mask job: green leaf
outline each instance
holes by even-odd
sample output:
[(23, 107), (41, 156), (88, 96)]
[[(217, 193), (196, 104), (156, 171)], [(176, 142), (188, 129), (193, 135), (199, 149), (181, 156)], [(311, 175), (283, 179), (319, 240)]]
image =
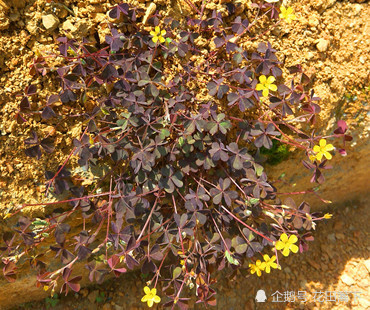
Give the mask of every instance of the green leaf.
[(178, 140), (179, 146), (182, 147), (184, 145), (185, 141), (183, 137), (180, 137)]
[(150, 81), (148, 80), (141, 80), (138, 82), (138, 86), (141, 86), (139, 87), (146, 85), (150, 83)]
[(106, 115), (110, 115), (109, 110), (103, 107), (101, 107), (101, 109), (102, 113)]
[(229, 263), (235, 265), (239, 265), (238, 259), (237, 261), (236, 259), (232, 257), (231, 253), (229, 251), (225, 251), (225, 256)]
[(170, 131), (168, 129), (164, 128), (162, 129), (161, 130), (160, 136), (161, 140), (163, 140), (168, 137), (170, 136)]
[(240, 244), (235, 247), (235, 251), (239, 254), (241, 254), (245, 253), (248, 247), (248, 244), (246, 243), (242, 243), (244, 244)]
[(243, 59), (241, 54), (240, 53), (236, 53), (235, 55), (234, 53), (233, 60), (236, 64), (240, 64), (241, 63)]
[(47, 226), (48, 224), (48, 222), (44, 220), (38, 219), (40, 220), (36, 220), (32, 222), (32, 225), (37, 226)]
[(264, 168), (260, 165), (255, 163), (254, 166), (257, 176), (261, 176), (263, 172)]
[(232, 127), (230, 122), (228, 121), (224, 121), (219, 124), (220, 130), (223, 134), (226, 134), (227, 133), (227, 129), (230, 129)]
[(123, 131), (126, 130), (128, 124), (128, 120), (126, 119), (121, 119), (117, 121), (117, 124)]
[(153, 63), (153, 67), (155, 67), (157, 69), (161, 69), (162, 65), (163, 64), (159, 61)]
[(173, 271), (173, 279), (175, 279), (179, 277), (182, 271), (182, 268), (180, 267), (176, 267)]

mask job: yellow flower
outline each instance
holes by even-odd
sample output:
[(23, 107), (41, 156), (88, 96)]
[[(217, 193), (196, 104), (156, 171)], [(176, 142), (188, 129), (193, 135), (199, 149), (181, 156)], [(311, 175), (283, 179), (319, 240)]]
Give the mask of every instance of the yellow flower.
[(152, 40), (155, 44), (156, 43), (159, 41), (161, 43), (165, 42), (165, 40), (163, 36), (167, 33), (166, 32), (165, 30), (160, 30), (160, 28), (161, 27), (157, 26), (155, 27), (155, 31), (151, 31), (150, 34), (151, 35), (153, 36)]
[(275, 81), (275, 77), (273, 76), (269, 76), (267, 79), (265, 75), (261, 75), (259, 78), (260, 83), (256, 85), (256, 90), (258, 91), (262, 90), (262, 93), (264, 97), (267, 97), (269, 93), (269, 90), (274, 91), (278, 90), (277, 89), (277, 86), (274, 84), (272, 83)]
[(151, 289), (147, 286), (144, 287), (145, 296), (142, 297), (141, 301), (143, 302), (147, 302), (148, 307), (152, 307), (154, 303), (158, 303), (162, 300), (161, 299), (160, 297), (156, 295), (157, 291), (156, 288)]
[(262, 261), (258, 260), (257, 259), (256, 264), (251, 264), (250, 262), (249, 266), (251, 274), (257, 273), (256, 274), (260, 277), (261, 275), (261, 270), (262, 272), (265, 268), (266, 264), (265, 262), (260, 262)]
[(292, 253), (297, 253), (298, 251), (298, 246), (293, 243), (295, 243), (299, 240), (298, 239), (296, 235), (291, 235), (288, 240), (288, 236), (284, 233), (280, 236), (280, 240), (276, 242), (276, 244), (275, 246), (277, 250), (283, 250), (282, 253), (284, 256), (288, 256), (290, 251), (294, 252)]
[(323, 217), (326, 219), (331, 219), (333, 215), (329, 213), (326, 213)]
[(269, 255), (265, 254), (263, 257), (265, 261), (265, 271), (266, 273), (270, 273), (270, 268), (278, 269), (278, 265), (275, 263), (276, 257), (274, 254), (270, 259)]
[(324, 139), (320, 139), (319, 144), (320, 145), (315, 145), (313, 148), (313, 152), (317, 154), (313, 155), (310, 156), (311, 161), (312, 161), (316, 160), (321, 161), (324, 155), (328, 160), (332, 159), (332, 155), (328, 152), (334, 150), (334, 146), (331, 144), (326, 144), (326, 140)]
[(287, 23), (291, 23), (292, 20), (296, 20), (296, 16), (293, 13), (293, 8), (291, 7), (286, 8), (283, 6), (280, 7), (281, 14), (280, 12), (279, 16), (281, 19), (285, 19)]

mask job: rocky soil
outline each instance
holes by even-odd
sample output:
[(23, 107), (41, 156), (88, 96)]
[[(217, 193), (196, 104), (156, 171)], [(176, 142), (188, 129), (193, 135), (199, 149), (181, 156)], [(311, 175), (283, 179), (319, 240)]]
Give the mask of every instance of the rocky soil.
[[(304, 290), (361, 291), (365, 297), (368, 290), (369, 269), (368, 218), (368, 210), (366, 202), (343, 204), (348, 199), (360, 201), (369, 189), (367, 182), (368, 161), (370, 150), (368, 143), (369, 107), (369, 67), (370, 25), (368, 21), (370, 6), (366, 1), (304, 0), (300, 1), (285, 1), (294, 7), (298, 19), (293, 24), (280, 26), (268, 38), (278, 53), (279, 58), (288, 66), (300, 64), (313, 76), (315, 93), (322, 98), (321, 105), (323, 110), (319, 123), (319, 131), (331, 130), (338, 118), (346, 120), (355, 136), (347, 158), (338, 158), (343, 164), (340, 169), (331, 173), (329, 184), (325, 192), (335, 203), (330, 206), (336, 215), (326, 226), (318, 228), (316, 241), (309, 253), (285, 260), (285, 268), (261, 279), (239, 277), (237, 282), (231, 284), (222, 280), (218, 283), (220, 310), (232, 305), (236, 309), (268, 309), (266, 305), (258, 305), (253, 302), (256, 290), (265, 287), (266, 293)], [(43, 193), (45, 188), (43, 171), (47, 168), (53, 170), (68, 157), (71, 148), (72, 138), (81, 134), (81, 124), (72, 124), (64, 121), (39, 123), (36, 118), (26, 125), (18, 124), (15, 119), (21, 93), (31, 80), (37, 85), (41, 100), (56, 87), (51, 79), (32, 80), (28, 69), (34, 57), (43, 54), (52, 65), (56, 60), (51, 56), (56, 48), (56, 38), (67, 33), (77, 39), (86, 38), (103, 37), (107, 30), (108, 19), (105, 13), (117, 0), (72, 0), (58, 1), (36, 0), (0, 0), (0, 217), (9, 209), (23, 203), (33, 203), (44, 201)], [(59, 309), (89, 309), (93, 307), (100, 309), (133, 309), (141, 306), (140, 298), (144, 281), (134, 274), (119, 281), (108, 282), (105, 287), (86, 289), (76, 296), (59, 301)], [(39, 161), (25, 156), (22, 145), (32, 129), (38, 132), (52, 135), (64, 146), (51, 156), (43, 156)], [(171, 15), (180, 18), (192, 12), (184, 0), (153, 0), (162, 16)], [(300, 158), (296, 156), (278, 168), (273, 168), (271, 172), (277, 179), (283, 171), (299, 190), (304, 190), (310, 183), (294, 177), (294, 169)], [(370, 306), (368, 299), (362, 298), (359, 302), (324, 303), (324, 304), (307, 303), (301, 308), (334, 309), (365, 309)], [(43, 295), (28, 295), (19, 288), (14, 303), (39, 298)], [(208, 1), (207, 9), (225, 11), (226, 0)], [(235, 0), (240, 4), (241, 14), (247, 14), (249, 0)], [(285, 304), (271, 304), (272, 309), (296, 309), (296, 305)], [(151, 1), (129, 1), (147, 10)], [(46, 307), (44, 302), (39, 304), (23, 305), (17, 309)], [(35, 215), (44, 213), (42, 208), (30, 208), (27, 212)], [(99, 291), (104, 292), (106, 297), (100, 302), (96, 302)], [(0, 219), (0, 233), (5, 222)], [(202, 0), (192, 0), (198, 6)]]

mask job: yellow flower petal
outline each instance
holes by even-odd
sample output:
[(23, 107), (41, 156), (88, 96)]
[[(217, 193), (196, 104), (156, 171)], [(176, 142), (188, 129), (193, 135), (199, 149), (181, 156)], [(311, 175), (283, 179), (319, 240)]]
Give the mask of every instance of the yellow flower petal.
[(266, 274), (267, 273), (270, 273), (271, 270), (269, 265), (267, 265), (265, 269)]
[(324, 154), (320, 152), (316, 155), (316, 159), (321, 162), (323, 155)]
[(324, 152), (323, 155), (329, 160), (333, 159), (332, 158), (332, 155), (328, 152)]
[(165, 40), (161, 35), (159, 38), (159, 42), (161, 43), (165, 42)]
[(290, 249), (293, 253), (297, 253), (299, 249), (297, 245), (293, 244), (290, 245)]
[(155, 29), (156, 34), (160, 34), (161, 30), (160, 32), (160, 27), (158, 26), (156, 26)]
[(267, 79), (267, 83), (271, 84), (275, 81), (275, 77), (273, 76), (269, 76)]
[(157, 291), (157, 290), (158, 289), (154, 288), (151, 290), (151, 294), (156, 295)]
[(264, 88), (262, 93), (264, 97), (267, 97), (269, 93), (269, 92), (268, 88)]
[(162, 299), (158, 296), (154, 296), (153, 300), (155, 303), (159, 303), (161, 300)]
[(280, 9), (281, 13), (284, 14), (285, 14), (286, 10), (287, 9), (283, 6), (281, 6)]
[(264, 86), (261, 84), (257, 84), (256, 86), (256, 90), (259, 91), (264, 89)]
[(265, 254), (264, 256), (263, 254), (263, 257), (265, 261), (269, 261), (270, 259), (269, 255)]
[(326, 145), (326, 140), (324, 139), (320, 139), (319, 143), (320, 147), (325, 147)]
[(144, 289), (144, 291), (146, 295), (150, 294), (151, 291), (149, 287), (147, 286), (145, 286)]
[(152, 31), (150, 31), (150, 35), (155, 36), (157, 35), (156, 32)]
[(295, 235), (291, 235), (289, 238), (289, 243), (296, 243), (298, 240), (297, 236)]
[(333, 151), (334, 150), (334, 146), (331, 144), (327, 144), (325, 148), (327, 152), (328, 151)]
[(158, 37), (156, 36), (152, 38), (152, 41), (155, 43), (157, 43), (158, 39)]
[(277, 86), (274, 84), (272, 84), (267, 87), (272, 91), (276, 91), (277, 90)]
[(319, 153), (320, 151), (320, 147), (317, 145), (316, 144), (313, 148), (313, 150), (315, 153)]
[(270, 260), (271, 264), (275, 264), (276, 263), (272, 263), (276, 260), (276, 256), (274, 255), (273, 255)]
[(147, 302), (148, 301), (148, 297), (150, 296), (146, 295), (142, 297), (141, 301), (143, 302)]
[(152, 299), (148, 300), (147, 303), (148, 307), (152, 308), (150, 307), (152, 307), (154, 303)]
[(258, 277), (260, 277), (262, 273), (261, 274), (261, 270), (257, 269), (257, 273)]
[(276, 263), (271, 263), (270, 266), (275, 269), (278, 267)]
[(312, 155), (310, 155), (309, 158), (312, 162), (316, 160), (316, 156)]
[(166, 30), (162, 30), (160, 33), (161, 35), (162, 36), (166, 35)]
[(289, 254), (289, 248), (286, 247), (286, 249), (285, 247), (282, 253), (286, 258)]
[(293, 8), (292, 7), (288, 7), (286, 11), (288, 14), (292, 14), (293, 12)]
[(259, 80), (263, 85), (266, 81), (266, 76), (265, 75), (261, 75), (259, 78)]
[(280, 236), (280, 240), (283, 242), (286, 242), (288, 240), (288, 236), (284, 233)]
[(279, 250), (283, 249), (285, 244), (281, 241), (280, 240), (276, 242), (275, 246), (277, 250)]

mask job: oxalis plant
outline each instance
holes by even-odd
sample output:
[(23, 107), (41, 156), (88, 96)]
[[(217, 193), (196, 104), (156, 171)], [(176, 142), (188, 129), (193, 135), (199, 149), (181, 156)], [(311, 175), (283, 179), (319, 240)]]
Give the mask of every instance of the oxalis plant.
[[(4, 218), (18, 218), (13, 233), (5, 232), (1, 257), (3, 273), (7, 281), (15, 281), (18, 267), (28, 263), (37, 270), (37, 285), (51, 292), (79, 292), (81, 277), (75, 263), (84, 262), (91, 280), (100, 283), (110, 274), (117, 277), (131, 270), (140, 269), (146, 280), (143, 301), (150, 307), (159, 302), (165, 307), (187, 309), (189, 296), (195, 296), (197, 303), (216, 305), (214, 284), (216, 273), (224, 268), (234, 276), (260, 276), (280, 267), (281, 257), (308, 250), (317, 221), (331, 218), (330, 214), (311, 213), (309, 205), (304, 201), (299, 203), (278, 193), (265, 172), (263, 151), (271, 149), (274, 141), (287, 146), (291, 150), (302, 150), (303, 168), (313, 172), (311, 182), (324, 183), (323, 172), (336, 149), (328, 140), (342, 140), (338, 152), (345, 156), (344, 143), (352, 138), (346, 134), (347, 125), (341, 120), (332, 135), (318, 136), (314, 130), (315, 119), (320, 111), (317, 98), (309, 86), (311, 81), (299, 65), (289, 68), (291, 80), (283, 80), (281, 65), (270, 43), (260, 42), (255, 50), (245, 49), (245, 42), (257, 41), (270, 30), (296, 20), (292, 8), (281, 7), (278, 1), (252, 3), (253, 20), (243, 19), (235, 14), (237, 8), (231, 3), (226, 4), (227, 12), (223, 15), (215, 11), (205, 14), (206, 0), (198, 7), (188, 0), (196, 18), (188, 17), (181, 21), (162, 17), (156, 12), (143, 24), (144, 11), (123, 3), (112, 8), (108, 15), (113, 21), (103, 44), (63, 37), (58, 38), (61, 64), (58, 68), (48, 68), (46, 56), (39, 55), (31, 65), (31, 74), (39, 78), (46, 75), (57, 76), (60, 82), (60, 91), (49, 95), (41, 105), (30, 104), (38, 99), (36, 85), (26, 87), (16, 118), (22, 124), (41, 114), (41, 123), (52, 124), (65, 120), (83, 122), (82, 135), (73, 139), (73, 148), (64, 162), (54, 171), (46, 171), (46, 196), (58, 198), (56, 202), (38, 203), (45, 206), (45, 218), (16, 217), (24, 208), (36, 205), (26, 204), (7, 213)], [(51, 135), (40, 137), (39, 133), (33, 132), (25, 142), (25, 153), (31, 157), (52, 156), (55, 147)], [(67, 107), (80, 108), (80, 114), (69, 115)], [(94, 175), (93, 179), (86, 183), (86, 175)]]

